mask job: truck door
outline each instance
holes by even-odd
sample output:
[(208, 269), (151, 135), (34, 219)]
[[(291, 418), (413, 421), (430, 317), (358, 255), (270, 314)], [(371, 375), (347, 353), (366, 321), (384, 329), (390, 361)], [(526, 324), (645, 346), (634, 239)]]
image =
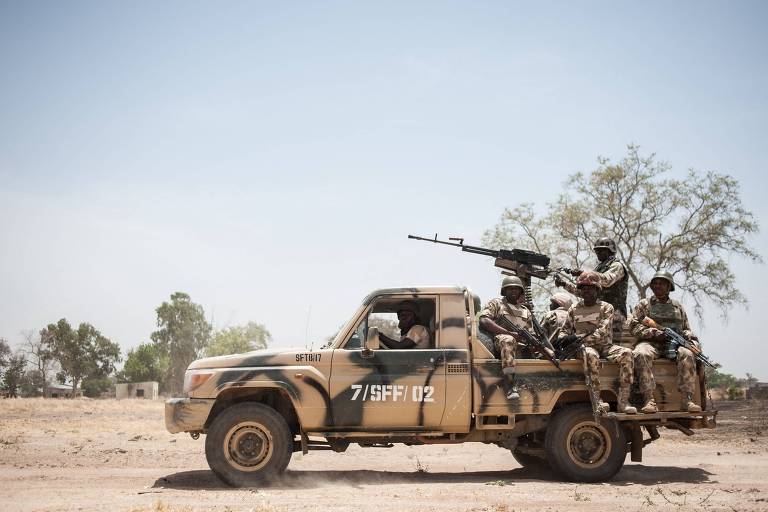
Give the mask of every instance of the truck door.
[(369, 328), (376, 327), (392, 339), (400, 339), (396, 313), (399, 302), (413, 297), (386, 296), (376, 300), (360, 317), (356, 327), (342, 346), (333, 353), (330, 384), (334, 425), (338, 428), (363, 428), (367, 430), (430, 430), (439, 426), (445, 407), (445, 390), (446, 368), (444, 351), (436, 347), (435, 340), (436, 334), (434, 326), (439, 324), (438, 296), (421, 297), (417, 299), (420, 309), (419, 323), (428, 328), (431, 338), (428, 348), (392, 350), (383, 346), (373, 351), (371, 357), (363, 357), (361, 346)]

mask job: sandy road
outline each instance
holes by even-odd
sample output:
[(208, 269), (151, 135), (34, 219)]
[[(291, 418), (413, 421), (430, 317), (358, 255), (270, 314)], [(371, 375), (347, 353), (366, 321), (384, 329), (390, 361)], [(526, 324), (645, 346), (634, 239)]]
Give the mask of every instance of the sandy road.
[(521, 468), (504, 449), (473, 443), (450, 446), (397, 447), (386, 449), (351, 447), (346, 453), (312, 452), (306, 456), (295, 454), (284, 477), (274, 485), (258, 489), (231, 489), (222, 485), (206, 467), (202, 438), (196, 442), (188, 436), (167, 434), (162, 424), (162, 402), (97, 400), (54, 401), (28, 400), (0, 400), (0, 510), (245, 510), (268, 511), (293, 510), (329, 510), (367, 512), (410, 510), (460, 510), (485, 511), (540, 510), (768, 510), (768, 426), (765, 404), (723, 404), (718, 429), (687, 438), (678, 432), (662, 431), (662, 439), (645, 449), (644, 463), (628, 463), (613, 481), (600, 484), (577, 484), (559, 482), (547, 473)]

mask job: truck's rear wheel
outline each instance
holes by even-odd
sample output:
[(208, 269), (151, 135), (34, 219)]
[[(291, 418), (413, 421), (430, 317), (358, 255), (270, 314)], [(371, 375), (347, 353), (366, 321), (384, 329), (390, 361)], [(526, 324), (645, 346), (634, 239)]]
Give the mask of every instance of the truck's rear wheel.
[(274, 409), (259, 403), (241, 403), (228, 408), (216, 417), (208, 431), (205, 444), (206, 458), (211, 469), (220, 479), (231, 486), (240, 487), (255, 485), (270, 479), (282, 473), (288, 465), (292, 452), (292, 437), (286, 421)]
[(627, 441), (623, 430), (615, 420), (602, 418), (600, 424), (595, 424), (590, 405), (578, 405), (563, 408), (554, 415), (547, 430), (545, 445), (547, 460), (552, 468), (568, 480), (582, 482), (597, 482), (607, 480), (614, 476), (622, 467), (627, 454)]
[(546, 458), (540, 457), (523, 452), (517, 449), (511, 450), (513, 457), (522, 467), (534, 469), (544, 469), (549, 467), (548, 463)]

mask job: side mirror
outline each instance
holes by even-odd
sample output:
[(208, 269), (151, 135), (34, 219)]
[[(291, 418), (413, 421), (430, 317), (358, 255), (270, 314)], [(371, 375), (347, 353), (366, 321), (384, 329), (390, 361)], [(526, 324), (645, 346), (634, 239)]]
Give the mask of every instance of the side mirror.
[(373, 352), (374, 350), (379, 349), (379, 332), (377, 327), (372, 327), (368, 329), (366, 339), (364, 345), (362, 349), (362, 358), (372, 358), (374, 353)]

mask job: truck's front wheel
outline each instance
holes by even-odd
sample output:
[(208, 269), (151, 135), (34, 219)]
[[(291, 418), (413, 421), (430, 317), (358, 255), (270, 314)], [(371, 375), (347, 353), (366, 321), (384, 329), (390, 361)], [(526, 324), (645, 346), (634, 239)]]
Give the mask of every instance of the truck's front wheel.
[(615, 420), (602, 418), (599, 425), (595, 423), (590, 407), (586, 405), (564, 407), (554, 415), (547, 430), (545, 445), (547, 460), (551, 467), (568, 480), (582, 482), (597, 482), (607, 480), (614, 476), (622, 467), (627, 454), (627, 441), (623, 430)]
[(260, 403), (241, 403), (228, 408), (216, 417), (208, 431), (205, 444), (206, 458), (211, 469), (221, 480), (232, 486), (238, 487), (251, 486), (268, 480), (282, 473), (288, 465), (292, 451), (292, 437), (286, 421), (273, 409)]

